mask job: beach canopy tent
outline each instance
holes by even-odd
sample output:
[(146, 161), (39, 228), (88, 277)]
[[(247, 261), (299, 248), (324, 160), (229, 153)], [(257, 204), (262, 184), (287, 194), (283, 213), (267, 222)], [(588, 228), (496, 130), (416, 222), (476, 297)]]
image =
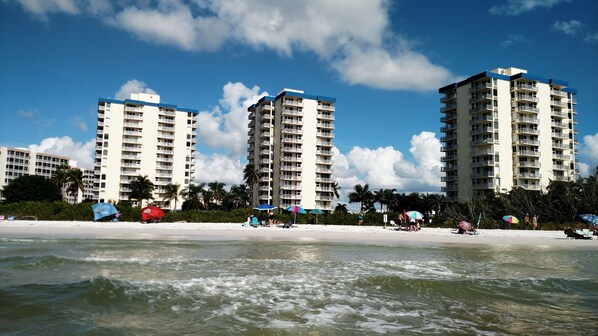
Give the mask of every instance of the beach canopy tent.
[(147, 222), (154, 222), (154, 223), (159, 221), (164, 217), (164, 213), (162, 209), (158, 207), (154, 206), (148, 206), (142, 209), (142, 221)]
[(109, 203), (96, 203), (91, 206), (94, 214), (94, 221), (96, 221), (109, 216), (115, 215), (119, 212), (118, 211), (114, 205)]

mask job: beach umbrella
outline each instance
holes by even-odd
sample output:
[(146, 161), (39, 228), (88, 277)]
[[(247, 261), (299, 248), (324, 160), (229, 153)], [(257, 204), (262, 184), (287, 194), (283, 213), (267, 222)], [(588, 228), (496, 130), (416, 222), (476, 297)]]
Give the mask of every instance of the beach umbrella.
[(504, 220), (509, 223), (519, 223), (519, 221), (515, 216), (509, 215), (507, 215), (503, 217), (503, 221)]
[(595, 226), (598, 226), (598, 215), (594, 214), (582, 214), (578, 216), (583, 220), (586, 221), (591, 224)]
[(286, 210), (291, 212), (295, 214), (294, 217), (294, 223), (296, 223), (296, 214), (298, 213), (302, 214), (306, 214), (306, 211), (300, 206), (297, 205), (293, 206), (289, 206)]
[(117, 214), (118, 212), (114, 205), (109, 203), (96, 203), (91, 206), (94, 214), (94, 221), (96, 221), (103, 218), (108, 216)]
[(316, 224), (318, 224), (318, 215), (324, 214), (326, 213), (322, 210), (318, 209), (314, 209), (309, 212), (311, 214), (315, 214), (316, 216)]
[(460, 221), (458, 224), (460, 229), (464, 230), (465, 231), (471, 231), (472, 229), (472, 224), (468, 222), (464, 221)]
[(410, 211), (406, 212), (406, 214), (410, 219), (420, 220), (423, 219), (423, 214), (417, 211)]
[(163, 216), (164, 218), (164, 213), (162, 209), (156, 206), (148, 206), (142, 209), (142, 221), (149, 222), (155, 222), (159, 221)]
[(255, 210), (266, 211), (272, 210), (277, 208), (277, 206), (268, 204), (261, 204), (254, 208)]

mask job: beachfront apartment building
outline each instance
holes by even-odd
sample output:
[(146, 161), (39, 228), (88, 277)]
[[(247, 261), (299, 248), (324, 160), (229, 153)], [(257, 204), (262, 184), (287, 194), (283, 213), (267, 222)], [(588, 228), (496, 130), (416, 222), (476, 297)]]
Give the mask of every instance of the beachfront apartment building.
[[(161, 103), (159, 94), (134, 93), (130, 95), (130, 99), (121, 100), (102, 98), (98, 99), (98, 112), (94, 169), (95, 173), (94, 200), (101, 202), (117, 201), (128, 201), (131, 190), (130, 182), (140, 176), (146, 176), (154, 183), (153, 202), (165, 209), (174, 210), (174, 202), (164, 201), (164, 194), (168, 184), (179, 184), (181, 189), (186, 189), (194, 177), (197, 128), (197, 110), (179, 107), (175, 105)], [(183, 204), (178, 200), (177, 205)]]
[[(26, 175), (39, 175), (49, 179), (54, 176), (57, 168), (62, 165), (76, 166), (76, 162), (71, 160), (67, 157), (39, 152), (32, 152), (26, 149), (0, 146), (0, 199), (2, 199), (1, 192), (1, 188), (9, 184), (10, 181), (18, 177)], [(68, 195), (65, 194), (67, 201), (75, 202), (68, 199)]]
[(305, 94), (302, 90), (282, 89), (276, 97), (265, 96), (248, 108), (249, 115), (248, 164), (254, 166), (260, 178), (250, 189), (251, 201), (253, 206), (264, 203), (285, 207), (299, 205), (306, 209), (332, 210), (333, 190), (332, 166), (334, 127), (335, 98)]
[(551, 181), (569, 181), (575, 178), (577, 170), (576, 156), (577, 150), (575, 96), (577, 92), (565, 81), (545, 78), (527, 73), (525, 69), (509, 68), (498, 68), (477, 74), (462, 81), (440, 88), (442, 108), (442, 151), (444, 192), (451, 199), (461, 201), (479, 197), (490, 191), (505, 192), (517, 187), (532, 190), (545, 190)]

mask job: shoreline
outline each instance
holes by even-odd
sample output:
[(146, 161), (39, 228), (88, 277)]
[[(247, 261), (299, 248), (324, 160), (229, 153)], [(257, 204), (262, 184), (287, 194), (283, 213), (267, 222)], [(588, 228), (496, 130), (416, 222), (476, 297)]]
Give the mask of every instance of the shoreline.
[(278, 227), (244, 227), (239, 223), (166, 223), (144, 224), (137, 222), (118, 222), (38, 221), (16, 220), (0, 222), (0, 238), (15, 239), (15, 238), (94, 239), (166, 240), (196, 241), (265, 241), (286, 242), (342, 243), (399, 246), (405, 245), (410, 246), (424, 245), (429, 246), (475, 246), (560, 248), (571, 249), (585, 249), (598, 250), (598, 239), (588, 240), (567, 239), (562, 231), (479, 229), (479, 235), (457, 235), (453, 229), (437, 228), (424, 228), (417, 232), (396, 231), (378, 226), (364, 226), (299, 224), (289, 230)]

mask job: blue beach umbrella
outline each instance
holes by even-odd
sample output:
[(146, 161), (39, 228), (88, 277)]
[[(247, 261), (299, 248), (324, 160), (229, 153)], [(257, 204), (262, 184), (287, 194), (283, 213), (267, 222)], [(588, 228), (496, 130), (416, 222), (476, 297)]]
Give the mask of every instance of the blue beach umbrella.
[(272, 210), (277, 208), (277, 206), (268, 204), (261, 204), (254, 208), (254, 209), (262, 211), (262, 210), (267, 211)]
[(595, 226), (598, 226), (598, 215), (594, 214), (582, 214), (578, 216), (583, 220), (586, 221), (591, 224)]
[(315, 214), (316, 216), (316, 224), (318, 224), (318, 215), (324, 214), (326, 213), (322, 210), (318, 209), (314, 209), (309, 212), (311, 214)]
[(114, 205), (109, 203), (96, 203), (91, 206), (94, 214), (94, 221), (96, 221), (100, 219), (111, 215), (115, 215), (118, 212)]

